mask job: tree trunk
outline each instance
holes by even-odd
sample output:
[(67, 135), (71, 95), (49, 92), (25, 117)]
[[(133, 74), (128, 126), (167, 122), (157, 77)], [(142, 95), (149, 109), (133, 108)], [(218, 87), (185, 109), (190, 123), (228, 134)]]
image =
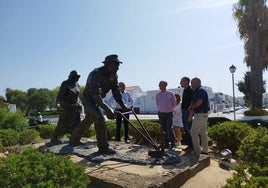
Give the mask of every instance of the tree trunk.
[(251, 34), (250, 41), (250, 61), (253, 61), (251, 62), (250, 83), (251, 99), (252, 109), (258, 108), (262, 108), (263, 80), (261, 61), (259, 56), (260, 52), (258, 36), (257, 35), (257, 31), (253, 31)]
[(249, 58), (251, 70), (250, 77), (250, 89), (251, 95), (252, 109), (258, 108), (262, 108), (262, 104), (263, 84), (263, 77), (262, 73), (263, 67), (260, 55), (261, 55), (260, 42), (261, 44), (260, 37), (259, 28), (260, 30), (258, 12), (257, 8), (258, 0), (256, 0), (250, 2), (249, 17), (250, 15), (249, 21), (250, 19), (249, 26), (250, 24), (249, 31), (249, 40), (250, 46), (249, 48), (250, 58)]

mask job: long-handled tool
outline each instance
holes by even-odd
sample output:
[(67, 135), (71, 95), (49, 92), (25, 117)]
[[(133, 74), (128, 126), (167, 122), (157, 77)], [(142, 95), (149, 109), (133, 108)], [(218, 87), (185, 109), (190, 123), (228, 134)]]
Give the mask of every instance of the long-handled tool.
[[(160, 157), (164, 155), (165, 154), (164, 147), (158, 146), (155, 142), (150, 135), (147, 130), (141, 122), (137, 116), (137, 115), (133, 109), (129, 110), (131, 111), (123, 112), (123, 113), (119, 111), (115, 111), (115, 113), (119, 113), (127, 122), (128, 120), (129, 125), (131, 125), (143, 138), (147, 140), (150, 145), (156, 150), (154, 151), (148, 151), (148, 155), (152, 157)], [(141, 127), (143, 131), (142, 131), (139, 129), (132, 123), (129, 120), (125, 115), (127, 114), (131, 114), (132, 113), (134, 115), (138, 123)]]

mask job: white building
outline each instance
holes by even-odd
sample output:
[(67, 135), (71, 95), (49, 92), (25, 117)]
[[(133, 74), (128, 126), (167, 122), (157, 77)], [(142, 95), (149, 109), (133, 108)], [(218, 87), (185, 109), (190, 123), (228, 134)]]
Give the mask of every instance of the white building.
[[(131, 93), (134, 100), (134, 108), (137, 113), (148, 114), (156, 114), (157, 112), (156, 100), (155, 98), (156, 94), (161, 90), (150, 90), (146, 92), (143, 92), (140, 88), (139, 86), (129, 86), (131, 87), (126, 87), (125, 90), (130, 92)], [(213, 94), (212, 89), (212, 88), (205, 86), (204, 87), (208, 94), (208, 96), (210, 100), (210, 104), (211, 110), (214, 110), (214, 107), (212, 102), (215, 94)], [(175, 93), (177, 93), (181, 95), (182, 97), (183, 92), (183, 88), (168, 89), (167, 87), (167, 89)], [(111, 92), (109, 92), (105, 98), (104, 100), (106, 103), (111, 96)]]

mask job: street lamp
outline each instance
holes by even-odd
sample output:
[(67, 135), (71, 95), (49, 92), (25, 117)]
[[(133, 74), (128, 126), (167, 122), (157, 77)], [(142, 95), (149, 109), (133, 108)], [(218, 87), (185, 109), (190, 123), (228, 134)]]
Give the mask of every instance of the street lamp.
[(235, 98), (234, 83), (234, 74), (236, 70), (236, 67), (233, 65), (229, 67), (229, 69), (232, 75), (232, 80), (233, 94), (233, 105), (234, 117), (234, 121), (236, 121), (235, 108)]

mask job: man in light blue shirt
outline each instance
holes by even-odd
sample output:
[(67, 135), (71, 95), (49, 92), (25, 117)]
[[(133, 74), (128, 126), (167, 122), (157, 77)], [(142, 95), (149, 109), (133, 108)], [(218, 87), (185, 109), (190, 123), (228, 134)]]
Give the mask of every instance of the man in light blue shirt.
[[(116, 113), (116, 126), (117, 124), (116, 131), (116, 141), (121, 141), (121, 125), (123, 120), (124, 128), (124, 137), (125, 143), (130, 143), (129, 138), (129, 124), (127, 120), (122, 117), (119, 113)], [(130, 93), (131, 92), (125, 91), (125, 84), (122, 82), (120, 82), (119, 84), (120, 92), (121, 90), (122, 99), (124, 103), (127, 108), (131, 108), (133, 107), (133, 103), (134, 101)], [(112, 108), (116, 111), (124, 112), (122, 110), (122, 108), (115, 100), (113, 96), (111, 96), (108, 101), (109, 104), (111, 108)], [(125, 116), (128, 120), (129, 118), (129, 114), (125, 114)]]

